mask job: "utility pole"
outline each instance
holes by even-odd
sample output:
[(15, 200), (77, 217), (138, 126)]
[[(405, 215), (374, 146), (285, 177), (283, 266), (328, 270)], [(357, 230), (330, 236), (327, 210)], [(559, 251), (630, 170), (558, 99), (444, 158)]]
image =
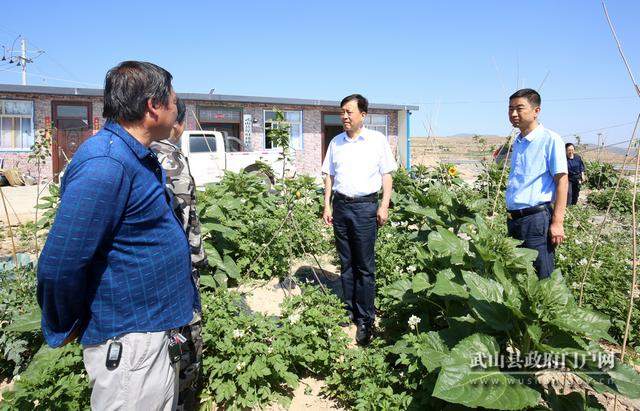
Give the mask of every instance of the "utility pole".
[(31, 62), (32, 61), (27, 59), (27, 50), (26, 39), (24, 38), (22, 39), (21, 40), (21, 48), (22, 54), (21, 52), (22, 68), (22, 85), (27, 85), (27, 62)]
[[(2, 44), (3, 51), (3, 55), (0, 61), (4, 61), (8, 60), (8, 64), (14, 64), (21, 69), (21, 85), (27, 85), (27, 65), (34, 62), (34, 58), (35, 60), (45, 52), (43, 50), (31, 51), (36, 55), (32, 57), (28, 57), (27, 40), (21, 36), (18, 36), (13, 42), (10, 49), (3, 45)], [(21, 47), (19, 54), (17, 50), (14, 51), (14, 46), (19, 38)]]

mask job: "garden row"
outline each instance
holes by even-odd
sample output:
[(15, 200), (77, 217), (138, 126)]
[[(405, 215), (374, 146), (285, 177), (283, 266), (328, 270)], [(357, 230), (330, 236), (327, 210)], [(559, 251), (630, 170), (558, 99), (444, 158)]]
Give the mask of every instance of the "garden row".
[[(301, 378), (309, 376), (326, 380), (325, 394), (349, 409), (451, 409), (461, 406), (494, 409), (556, 409), (597, 407), (593, 397), (580, 392), (567, 394), (534, 378), (521, 379), (505, 364), (478, 364), (478, 360), (535, 352), (547, 358), (569, 354), (565, 366), (571, 376), (590, 386), (595, 393), (610, 392), (626, 398), (640, 398), (640, 377), (632, 366), (637, 357), (633, 347), (640, 347), (640, 311), (633, 310), (628, 363), (602, 364), (606, 348), (620, 345), (624, 332), (630, 280), (630, 236), (627, 217), (618, 214), (600, 238), (594, 238), (596, 209), (586, 205), (572, 208), (566, 220), (567, 240), (557, 251), (558, 271), (548, 280), (538, 281), (531, 264), (536, 255), (506, 236), (503, 201), (499, 168), (490, 165), (473, 187), (459, 179), (454, 167), (444, 165), (433, 170), (420, 167), (395, 173), (391, 222), (379, 230), (376, 252), (379, 324), (377, 339), (367, 348), (351, 348), (344, 330), (338, 324), (346, 319), (338, 298), (314, 285), (305, 285), (302, 295), (285, 299), (279, 318), (251, 312), (232, 287), (250, 280), (287, 277), (294, 258), (333, 253), (332, 233), (320, 223), (322, 196), (309, 178), (290, 179), (269, 191), (252, 175), (228, 173), (221, 183), (209, 187), (198, 199), (210, 270), (202, 276), (204, 354), (202, 408), (242, 409), (263, 406), (273, 402), (287, 403)], [(15, 409), (51, 408), (80, 409), (88, 407), (89, 389), (82, 364), (81, 349), (76, 343), (55, 351), (41, 346), (33, 269), (20, 269), (0, 277), (0, 379), (12, 379), (13, 390), (4, 392), (0, 408)], [(590, 252), (599, 243), (588, 273), (583, 307), (576, 302)], [(523, 363), (518, 372), (537, 372), (536, 363)], [(55, 209), (55, 195), (48, 199), (47, 212)]]

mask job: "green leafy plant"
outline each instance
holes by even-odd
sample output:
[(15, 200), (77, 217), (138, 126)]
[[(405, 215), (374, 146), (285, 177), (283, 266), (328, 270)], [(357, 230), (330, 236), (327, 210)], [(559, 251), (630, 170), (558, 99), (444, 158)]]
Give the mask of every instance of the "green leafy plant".
[[(384, 288), (381, 293), (396, 299), (396, 306), (388, 309), (399, 313), (398, 318), (407, 317), (411, 309), (429, 331), (428, 338), (418, 339), (409, 333), (401, 334), (394, 351), (405, 363), (409, 357), (420, 364), (407, 364), (414, 370), (424, 367), (423, 379), (435, 378), (434, 397), (469, 407), (481, 407), (497, 409), (519, 409), (535, 406), (541, 399), (541, 387), (515, 379), (498, 366), (477, 370), (472, 367), (472, 356), (479, 355), (489, 357), (513, 351), (523, 353), (538, 352), (550, 355), (565, 352), (583, 353), (587, 356), (603, 350), (594, 342), (601, 340), (614, 341), (608, 333), (610, 322), (606, 317), (590, 309), (578, 306), (569, 288), (557, 271), (550, 279), (539, 281), (531, 266), (536, 252), (518, 247), (519, 241), (506, 237), (503, 227), (489, 224), (467, 204), (453, 194), (448, 194), (433, 185), (430, 190), (412, 193), (410, 198), (397, 198), (404, 219), (417, 226), (416, 271)], [(640, 396), (640, 392), (626, 384), (627, 377), (640, 384), (640, 377), (626, 365), (617, 363), (614, 370), (601, 370), (592, 362), (587, 361), (583, 368), (569, 361), (567, 368), (599, 390), (616, 392), (629, 397)], [(583, 370), (611, 376), (607, 386), (594, 382)]]
[[(586, 171), (587, 179), (586, 186), (591, 189), (599, 190), (611, 188), (615, 187), (620, 173), (615, 169), (613, 164), (605, 162), (593, 161), (586, 163)], [(621, 181), (621, 188), (630, 188), (630, 182), (624, 177)]]
[(319, 287), (305, 286), (300, 296), (291, 297), (285, 300), (282, 309), (283, 326), (282, 331), (291, 344), (289, 355), (299, 374), (305, 371), (316, 376), (324, 376), (331, 372), (336, 361), (344, 355), (349, 341), (339, 324), (348, 320), (341, 301), (334, 294), (324, 293)]
[(275, 402), (287, 404), (292, 391), (298, 385), (298, 377), (291, 370), (291, 366), (287, 356), (289, 348), (277, 338), (278, 329), (276, 319), (246, 312), (242, 306), (238, 295), (221, 290), (211, 294), (207, 293), (202, 294), (203, 312), (207, 313), (204, 320), (202, 334), (204, 343), (203, 354), (203, 370), (205, 386), (201, 395), (201, 401), (207, 410), (222, 406), (227, 409), (243, 409)]
[(306, 286), (303, 295), (291, 298), (285, 302), (282, 318), (267, 317), (258, 313), (251, 313), (243, 306), (239, 295), (219, 289), (212, 293), (202, 293), (203, 311), (207, 313), (203, 326), (204, 351), (203, 370), (206, 383), (201, 398), (205, 408), (224, 407), (228, 409), (242, 409), (267, 405), (273, 402), (288, 404), (293, 390), (297, 385), (299, 376), (307, 374), (324, 375), (346, 350), (347, 338), (337, 324), (345, 317), (340, 303), (335, 296), (325, 295), (318, 290)]
[[(632, 210), (632, 205), (633, 199), (631, 190), (624, 188), (622, 188), (617, 191), (613, 188), (606, 188), (601, 190), (595, 190), (589, 193), (587, 197), (588, 204), (589, 203), (600, 210), (606, 210), (611, 202), (611, 209), (622, 214), (631, 214)], [(640, 197), (636, 201), (636, 211), (639, 209)]]
[(36, 284), (35, 273), (32, 268), (22, 267), (0, 273), (0, 351), (3, 355), (0, 359), (0, 380), (9, 378), (25, 369), (31, 359), (42, 343), (43, 339), (40, 333), (40, 313), (36, 304), (35, 288)]
[(39, 198), (39, 201), (35, 208), (38, 210), (42, 210), (42, 217), (38, 220), (36, 225), (38, 230), (48, 230), (52, 225), (56, 215), (60, 200), (60, 186), (54, 183), (50, 183), (48, 189), (50, 195)]
[(16, 375), (13, 381), (13, 387), (3, 393), (3, 400), (0, 404), (0, 410), (30, 410), (34, 409), (65, 410), (89, 410), (91, 389), (84, 368), (82, 353), (82, 348), (76, 344), (69, 344), (63, 348), (53, 349), (44, 345), (36, 354), (26, 370), (21, 375)]
[[(567, 216), (565, 222), (566, 239), (556, 251), (556, 266), (560, 269), (575, 297), (579, 297), (580, 285), (587, 269), (588, 275), (584, 290), (584, 304), (609, 316), (612, 322), (611, 335), (618, 341), (622, 341), (628, 307), (629, 285), (631, 278), (631, 267), (632, 251), (630, 246), (631, 234), (628, 229), (628, 222), (624, 220), (618, 222), (610, 218), (607, 229), (602, 232), (596, 246), (594, 234), (600, 232), (594, 221), (596, 213), (593, 209), (574, 207)], [(629, 344), (640, 348), (640, 308), (636, 305), (632, 311)], [(589, 265), (589, 259), (594, 247), (596, 247), (593, 259)]]
[(398, 372), (394, 372), (391, 365), (387, 359), (388, 353), (386, 348), (375, 343), (372, 347), (362, 350), (353, 349), (346, 352), (344, 356), (336, 363), (333, 371), (326, 380), (327, 385), (323, 392), (336, 399), (344, 406), (350, 409), (361, 410), (406, 410), (413, 399), (402, 382), (402, 378)]
[(331, 246), (326, 228), (322, 226), (319, 218), (320, 194), (315, 191), (309, 178), (286, 179), (272, 192), (268, 192), (257, 176), (247, 173), (235, 173), (227, 172), (219, 184), (209, 185), (203, 195), (199, 196), (199, 210), (204, 241), (213, 275), (217, 282), (224, 283), (228, 277), (238, 281), (241, 276), (264, 279), (287, 276), (293, 258), (302, 256), (305, 252), (317, 254), (328, 250)]

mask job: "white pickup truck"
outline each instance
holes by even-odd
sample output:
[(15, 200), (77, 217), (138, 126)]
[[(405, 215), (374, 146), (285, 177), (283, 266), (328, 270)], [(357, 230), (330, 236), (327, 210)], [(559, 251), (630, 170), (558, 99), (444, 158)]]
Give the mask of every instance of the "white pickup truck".
[[(222, 177), (225, 170), (236, 172), (244, 171), (258, 173), (264, 178), (266, 183), (273, 183), (275, 178), (281, 178), (283, 171), (282, 149), (270, 149), (259, 151), (245, 151), (246, 147), (241, 140), (218, 131), (206, 131), (191, 130), (183, 132), (180, 142), (182, 151), (188, 158), (191, 171), (197, 187), (210, 183), (218, 182)], [(294, 169), (289, 160), (285, 167), (285, 175), (289, 177)], [(273, 172), (265, 173), (264, 167), (260, 163), (266, 164)]]

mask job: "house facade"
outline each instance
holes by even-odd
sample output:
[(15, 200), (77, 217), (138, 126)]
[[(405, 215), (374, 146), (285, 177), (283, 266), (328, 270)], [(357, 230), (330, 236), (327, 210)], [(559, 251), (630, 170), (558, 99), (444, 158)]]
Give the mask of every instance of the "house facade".
[[(292, 156), (297, 173), (316, 177), (320, 175), (321, 164), (330, 140), (342, 131), (338, 101), (188, 93), (178, 93), (179, 97), (185, 101), (187, 109), (187, 130), (217, 130), (241, 140), (246, 151), (277, 150), (269, 139), (268, 130), (277, 110), (282, 110), (290, 127)], [(38, 129), (54, 129), (51, 157), (41, 169), (41, 177), (47, 179), (57, 176), (83, 141), (95, 134), (104, 124), (102, 90), (96, 89), (14, 85), (0, 84), (0, 160), (3, 168), (17, 168), (26, 174), (36, 177), (36, 165), (28, 161), (30, 150)], [(366, 119), (366, 127), (380, 131), (388, 138), (399, 164), (406, 167), (410, 166), (410, 145), (409, 122), (411, 111), (419, 110), (417, 106), (370, 103), (370, 112)]]

